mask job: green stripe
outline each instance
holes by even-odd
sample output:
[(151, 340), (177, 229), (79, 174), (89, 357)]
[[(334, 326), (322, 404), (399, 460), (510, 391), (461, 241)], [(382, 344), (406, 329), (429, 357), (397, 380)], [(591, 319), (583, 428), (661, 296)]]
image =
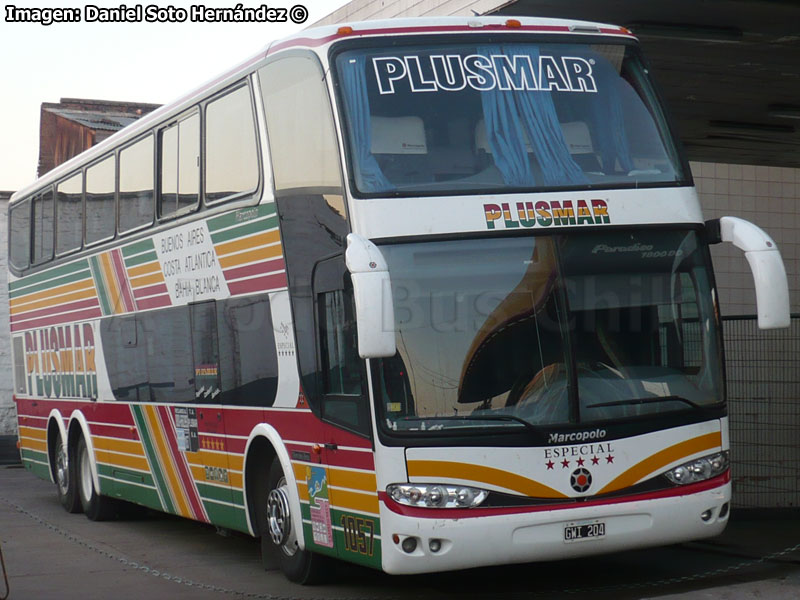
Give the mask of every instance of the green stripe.
[(25, 296), (32, 293), (46, 290), (71, 283), (87, 279), (91, 276), (88, 266), (88, 262), (83, 262), (84, 269), (69, 275), (60, 278), (54, 279), (35, 285), (28, 286), (31, 282), (31, 278), (25, 278), (24, 280), (15, 282), (8, 285), (23, 284), (27, 286), (23, 289), (19, 289), (19, 285), (17, 285), (17, 291), (10, 291), (9, 296), (12, 299)]
[(46, 453), (41, 452), (25, 448), (21, 448), (20, 451), (21, 458), (24, 460), (30, 460), (39, 461), (48, 464), (48, 457)]
[[(162, 511), (163, 509), (157, 491), (153, 488), (144, 488), (116, 479), (107, 479), (113, 486), (113, 491), (111, 495), (124, 500), (152, 508), (152, 509)], [(106, 479), (101, 475), (101, 481)]]
[(235, 501), (230, 488), (214, 486), (199, 482), (195, 482), (200, 496), (204, 499), (214, 500), (241, 505), (243, 496), (242, 492), (236, 491), (236, 499), (239, 501)]
[(277, 228), (278, 224), (277, 215), (264, 220), (246, 223), (240, 226), (216, 233), (211, 235), (212, 240), (215, 244), (239, 238)]
[[(341, 559), (377, 569), (381, 569), (381, 545), (382, 539), (378, 539), (380, 535), (380, 521), (378, 515), (368, 516), (331, 508), (331, 518), (333, 527), (334, 545), (333, 550), (323, 546), (319, 546), (313, 543), (313, 535), (310, 524), (304, 522), (304, 532), (306, 542), (316, 551), (337, 556)], [(344, 531), (335, 529), (342, 526), (342, 516), (348, 516), (358, 519), (367, 519), (371, 521), (374, 529), (373, 534), (372, 556), (360, 553), (356, 550), (349, 550), (344, 536)], [(304, 501), (301, 505), (301, 512), (304, 521), (310, 520), (310, 504)]]
[(134, 258), (125, 259), (125, 264), (126, 268), (130, 268), (138, 265), (147, 263), (157, 261), (157, 255), (155, 251), (153, 251), (148, 253), (133, 257)]
[(268, 203), (255, 207), (237, 210), (212, 218), (207, 221), (207, 225), (211, 234), (212, 232), (239, 224), (244, 224), (251, 220), (250, 216), (255, 212), (258, 216), (253, 218), (258, 218), (276, 214), (275, 203)]
[(24, 467), (30, 471), (38, 477), (49, 482), (50, 476), (49, 468), (45, 465), (40, 464), (31, 462), (28, 460), (23, 459), (23, 463)]
[(102, 314), (105, 315), (113, 314), (113, 308), (110, 301), (104, 279), (102, 275), (102, 270), (99, 264), (99, 258), (95, 256), (90, 258), (89, 263), (97, 292)]
[(143, 412), (143, 408), (139, 406), (131, 406), (135, 421), (152, 470), (154, 479), (163, 499), (164, 506), (160, 509), (177, 515), (177, 512), (172, 501), (166, 481), (161, 469), (157, 453), (153, 445), (147, 425), (147, 421)]
[(122, 248), (123, 257), (127, 258), (133, 255), (150, 250), (154, 250), (154, 243), (152, 238), (148, 238), (143, 240), (129, 245)]
[(155, 488), (155, 482), (151, 474), (138, 471), (134, 471), (122, 468), (121, 467), (104, 463), (97, 463), (98, 469), (98, 475), (103, 476), (120, 481), (128, 481)]
[(53, 284), (47, 281), (59, 277), (72, 275), (79, 271), (85, 270), (88, 266), (86, 260), (80, 260), (75, 262), (27, 276), (20, 280), (9, 283), (9, 290), (13, 291), (17, 290), (21, 287), (26, 287), (30, 285), (44, 282), (48, 282), (48, 287)]
[(247, 521), (245, 509), (217, 504), (212, 502), (204, 501), (203, 504), (212, 524), (243, 532), (248, 533)]

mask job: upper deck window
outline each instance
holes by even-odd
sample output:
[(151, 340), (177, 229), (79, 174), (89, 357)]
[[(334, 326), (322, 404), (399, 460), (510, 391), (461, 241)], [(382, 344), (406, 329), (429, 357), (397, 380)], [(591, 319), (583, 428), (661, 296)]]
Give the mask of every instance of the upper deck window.
[(335, 60), (350, 149), (351, 174), (358, 192), (365, 195), (429, 195), (481, 191), (494, 192), (565, 188), (616, 187), (675, 183), (684, 180), (681, 165), (635, 47), (627, 45), (602, 45), (518, 42), (355, 49), (341, 52)]

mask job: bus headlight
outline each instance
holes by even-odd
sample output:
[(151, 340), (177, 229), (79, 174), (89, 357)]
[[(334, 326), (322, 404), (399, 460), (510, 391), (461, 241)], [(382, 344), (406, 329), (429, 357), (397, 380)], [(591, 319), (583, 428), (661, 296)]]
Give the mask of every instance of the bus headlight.
[(461, 486), (445, 484), (417, 484), (399, 483), (387, 485), (387, 494), (398, 503), (410, 506), (430, 508), (467, 508), (479, 506), (488, 496), (488, 491), (468, 486)]
[(700, 458), (690, 462), (685, 463), (666, 472), (665, 475), (672, 483), (682, 485), (704, 481), (720, 475), (728, 469), (729, 465), (729, 455), (728, 451), (715, 454)]

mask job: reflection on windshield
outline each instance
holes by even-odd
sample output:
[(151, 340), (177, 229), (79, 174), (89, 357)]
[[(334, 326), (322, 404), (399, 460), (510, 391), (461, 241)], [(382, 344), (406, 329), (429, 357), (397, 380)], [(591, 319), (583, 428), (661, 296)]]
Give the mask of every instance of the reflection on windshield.
[(701, 407), (720, 402), (720, 361), (715, 318), (704, 252), (692, 231), (637, 232), (472, 240), (384, 246), (382, 250), (389, 263), (394, 293), (398, 352), (393, 358), (375, 361), (375, 386), (386, 425), (393, 430), (438, 430), (464, 427), (519, 428), (526, 422), (533, 426), (599, 421)]
[(341, 97), (344, 105), (353, 176), (358, 190), (367, 195), (436, 194), (475, 190), (507, 190), (672, 183), (684, 178), (642, 65), (633, 46), (535, 43), (478, 44), (467, 45), (403, 46), (346, 50), (335, 61)]

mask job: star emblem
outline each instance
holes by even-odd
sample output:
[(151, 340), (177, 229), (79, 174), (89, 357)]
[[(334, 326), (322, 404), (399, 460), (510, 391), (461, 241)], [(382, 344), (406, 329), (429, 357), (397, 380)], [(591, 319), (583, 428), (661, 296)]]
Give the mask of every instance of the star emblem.
[(614, 459), (614, 456), (612, 455), (606, 456), (607, 464), (609, 464), (613, 463)]
[(554, 467), (554, 463), (551, 461), (546, 462), (547, 470), (552, 470)]
[(591, 460), (593, 466), (594, 465), (598, 465), (600, 460), (597, 456), (593, 456)]
[(562, 468), (568, 468), (570, 463), (569, 462), (569, 461), (565, 459), (561, 462), (562, 466)]
[(578, 466), (583, 467), (585, 462), (583, 458), (579, 458), (577, 461)]

